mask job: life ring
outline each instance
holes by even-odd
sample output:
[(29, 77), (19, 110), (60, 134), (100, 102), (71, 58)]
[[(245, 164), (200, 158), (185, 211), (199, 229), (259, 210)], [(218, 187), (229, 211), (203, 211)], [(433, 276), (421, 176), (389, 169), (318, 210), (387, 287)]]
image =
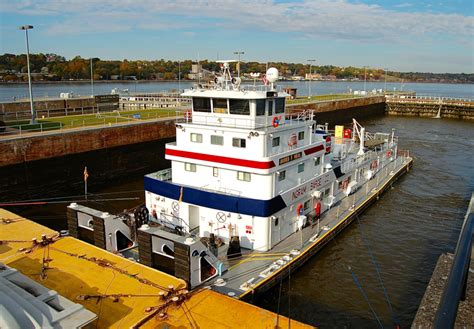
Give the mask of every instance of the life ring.
[(378, 166), (377, 161), (378, 160), (375, 160), (371, 163), (370, 168), (372, 170), (378, 169), (377, 168)]
[(348, 184), (349, 183), (347, 179), (345, 180), (344, 180), (342, 185), (343, 189), (343, 190), (347, 190)]
[(319, 216), (321, 212), (321, 204), (319, 201), (315, 203), (314, 206), (314, 210), (317, 216)]
[(184, 115), (185, 119), (189, 120), (190, 118), (191, 120), (191, 111), (188, 111), (184, 112)]
[(300, 202), (300, 204), (298, 204), (297, 209), (297, 216), (299, 216), (303, 215), (303, 206)]
[(389, 158), (390, 158), (392, 154), (391, 150), (388, 150), (386, 153), (386, 157)]
[(325, 138), (326, 146), (325, 153), (327, 154), (331, 152), (331, 135), (327, 135)]
[(274, 128), (277, 128), (279, 125), (279, 118), (275, 116), (272, 121), (272, 124)]

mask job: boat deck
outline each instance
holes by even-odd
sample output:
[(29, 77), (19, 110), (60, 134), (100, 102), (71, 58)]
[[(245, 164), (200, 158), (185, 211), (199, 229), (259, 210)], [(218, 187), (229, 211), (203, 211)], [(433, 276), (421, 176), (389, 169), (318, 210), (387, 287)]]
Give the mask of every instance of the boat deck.
[[(200, 289), (189, 293), (186, 289), (186, 283), (182, 280), (103, 250), (72, 237), (60, 237), (57, 232), (0, 208), (0, 262), (18, 270), (33, 280), (95, 313), (99, 317), (92, 325), (99, 328), (119, 327), (170, 328), (206, 328), (253, 327), (257, 324), (264, 328), (284, 327), (288, 327), (288, 319), (257, 307), (223, 295), (208, 289)], [(310, 326), (291, 320), (291, 328), (305, 328)], [(31, 239), (36, 239), (40, 243), (34, 244)], [(45, 240), (41, 239), (44, 233)]]
[(260, 293), (269, 288), (278, 280), (288, 275), (289, 271), (299, 266), (320, 249), (335, 235), (347, 225), (387, 188), (394, 181), (412, 166), (412, 158), (399, 156), (396, 160), (381, 168), (374, 178), (359, 187), (357, 191), (333, 206), (321, 216), (319, 226), (315, 223), (291, 235), (277, 245), (269, 252), (242, 252), (242, 256), (234, 260), (227, 260), (230, 269), (211, 283), (212, 289), (228, 295), (243, 298), (254, 292)]

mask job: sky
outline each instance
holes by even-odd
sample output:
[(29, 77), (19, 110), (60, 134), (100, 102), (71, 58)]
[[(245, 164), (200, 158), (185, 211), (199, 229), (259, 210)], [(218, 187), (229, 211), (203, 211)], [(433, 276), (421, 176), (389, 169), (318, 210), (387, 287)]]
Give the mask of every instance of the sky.
[(25, 54), (25, 33), (17, 28), (21, 25), (33, 25), (34, 29), (29, 31), (30, 53), (55, 53), (70, 59), (78, 55), (84, 58), (97, 57), (104, 59), (154, 60), (163, 58), (172, 60), (235, 59), (234, 51), (243, 51), (243, 61), (308, 63), (307, 59), (316, 59), (316, 65), (363, 66), (399, 71), (474, 73), (474, 0), (435, 1), (347, 0), (195, 0), (0, 0), (0, 53)]

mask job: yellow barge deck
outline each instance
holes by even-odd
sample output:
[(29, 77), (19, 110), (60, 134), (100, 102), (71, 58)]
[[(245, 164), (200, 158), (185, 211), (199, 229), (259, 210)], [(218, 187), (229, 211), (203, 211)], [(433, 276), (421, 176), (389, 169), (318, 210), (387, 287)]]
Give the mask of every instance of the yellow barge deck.
[(98, 316), (91, 326), (98, 328), (173, 328), (178, 327), (183, 328), (251, 328), (255, 327), (262, 328), (311, 328), (311, 326), (292, 320), (255, 306), (207, 289), (188, 292), (185, 281), (103, 250), (72, 237), (61, 237), (59, 233), (8, 211), (0, 208), (0, 262), (19, 271), (24, 275), (76, 303), (80, 304)]

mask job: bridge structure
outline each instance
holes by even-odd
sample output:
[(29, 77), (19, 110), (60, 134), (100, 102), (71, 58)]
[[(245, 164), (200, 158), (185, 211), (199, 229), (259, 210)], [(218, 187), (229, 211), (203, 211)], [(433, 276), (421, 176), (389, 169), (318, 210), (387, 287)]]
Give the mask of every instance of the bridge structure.
[(474, 99), (466, 98), (443, 97), (435, 96), (411, 95), (386, 95), (386, 114), (392, 115), (411, 116), (460, 119), (469, 120), (474, 120)]

